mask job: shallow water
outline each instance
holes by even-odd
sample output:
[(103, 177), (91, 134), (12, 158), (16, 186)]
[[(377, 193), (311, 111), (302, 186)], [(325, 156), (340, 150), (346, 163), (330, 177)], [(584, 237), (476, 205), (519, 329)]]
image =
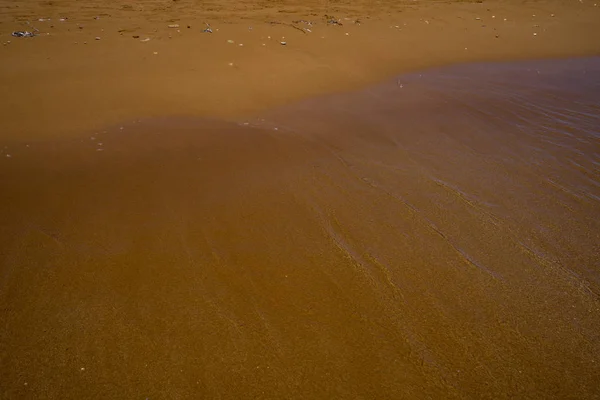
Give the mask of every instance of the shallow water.
[(0, 160), (0, 257), (0, 393), (3, 398), (524, 398), (595, 398), (600, 380), (600, 78), (600, 58), (461, 66), (419, 72), (363, 91), (307, 100), (239, 123), (167, 118), (132, 123), (65, 142), (7, 144)]

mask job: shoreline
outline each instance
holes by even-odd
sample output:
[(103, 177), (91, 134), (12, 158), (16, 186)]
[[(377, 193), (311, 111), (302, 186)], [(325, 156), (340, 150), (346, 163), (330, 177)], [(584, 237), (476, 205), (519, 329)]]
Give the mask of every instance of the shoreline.
[(598, 126), (600, 58), (535, 64), (467, 66), (418, 74), (362, 92), (309, 99), (274, 111), (261, 121), (235, 124), (226, 121), (169, 119), (148, 120), (88, 137), (53, 140), (46, 145), (14, 146), (6, 159), (0, 146), (0, 243), (0, 317), (2, 398), (400, 398), (594, 398), (598, 387), (600, 260), (600, 186)]
[[(284, 3), (278, 13), (270, 9), (257, 11), (246, 20), (240, 18), (246, 11), (231, 14), (227, 7), (199, 17), (196, 9), (181, 7), (155, 19), (149, 9), (129, 10), (77, 9), (68, 2), (60, 2), (53, 13), (47, 9), (38, 9), (38, 15), (51, 20), (31, 24), (45, 34), (32, 38), (12, 38), (0, 50), (4, 62), (0, 67), (0, 89), (9, 95), (0, 99), (0, 140), (30, 141), (79, 136), (84, 132), (139, 118), (185, 115), (229, 120), (251, 116), (272, 108), (315, 96), (351, 91), (417, 70), (466, 63), (591, 56), (600, 55), (600, 45), (592, 39), (600, 34), (600, 26), (594, 23), (600, 16), (600, 8), (591, 3), (563, 4), (557, 1), (529, 2), (522, 4), (488, 1), (481, 3), (450, 2), (410, 6), (401, 4), (391, 7), (389, 14), (373, 12), (366, 3), (332, 9), (342, 25), (328, 24), (319, 7), (295, 10)], [(13, 15), (14, 8), (5, 6), (0, 16), (0, 32), (4, 44), (11, 30), (24, 29), (23, 19), (33, 17), (36, 9), (22, 10), (19, 19)], [(213, 34), (201, 33), (206, 18), (211, 18)], [(61, 22), (56, 19), (67, 13), (70, 19)], [(314, 21), (313, 25), (291, 21)], [(178, 24), (181, 28), (167, 28), (171, 24)]]

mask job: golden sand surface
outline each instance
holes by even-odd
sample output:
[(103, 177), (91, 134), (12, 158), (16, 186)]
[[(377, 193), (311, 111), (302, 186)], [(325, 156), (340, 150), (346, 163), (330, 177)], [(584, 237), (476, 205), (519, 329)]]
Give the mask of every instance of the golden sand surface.
[[(600, 62), (595, 58), (426, 68), (466, 62), (597, 55), (600, 8), (588, 1), (378, 2), (200, 2), (184, 1), (105, 2), (57, 1), (1, 1), (0, 15), (0, 55), (0, 399), (206, 399), (284, 398), (413, 399), (478, 398), (595, 399), (600, 385), (600, 131)], [(27, 20), (41, 32), (34, 38), (9, 38), (11, 31), (31, 28)], [(342, 25), (328, 23), (324, 15), (334, 15)], [(201, 33), (208, 21), (214, 33)]]

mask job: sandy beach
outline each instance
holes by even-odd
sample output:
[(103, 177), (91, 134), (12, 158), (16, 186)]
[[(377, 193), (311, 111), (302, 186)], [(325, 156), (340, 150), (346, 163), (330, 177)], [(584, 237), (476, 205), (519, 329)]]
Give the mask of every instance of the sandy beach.
[[(0, 399), (282, 399), (515, 399), (595, 399), (600, 385), (600, 111), (600, 7), (589, 1), (481, 1), (315, 2), (265, 1), (218, 2), (176, 1), (111, 2), (60, 0), (37, 2), (0, 0), (0, 295)], [(36, 32), (35, 37), (12, 37), (12, 31)]]
[[(325, 1), (304, 2), (278, 1), (204, 2), (188, 0), (171, 1), (115, 2), (55, 0), (47, 2), (0, 1), (0, 34), (2, 38), (0, 73), (0, 132), (0, 139), (42, 139), (78, 135), (83, 131), (142, 117), (176, 115), (233, 118), (254, 113), (311, 96), (360, 88), (404, 72), (436, 66), (467, 62), (593, 55), (600, 53), (599, 30), (600, 8), (590, 1), (394, 1), (388, 2), (358, 1), (351, 4)], [(40, 36), (33, 38), (11, 38), (12, 30), (40, 30)], [(209, 23), (213, 33), (202, 33)]]

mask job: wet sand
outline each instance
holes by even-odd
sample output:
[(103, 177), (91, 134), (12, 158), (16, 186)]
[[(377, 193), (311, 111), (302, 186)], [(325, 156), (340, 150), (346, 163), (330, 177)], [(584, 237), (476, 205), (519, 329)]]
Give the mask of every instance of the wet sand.
[(596, 59), (473, 65), (422, 71), (353, 93), (310, 99), (234, 122), (194, 118), (144, 119), (76, 138), (40, 143), (17, 143), (3, 149), (0, 167), (2, 268), (0, 285), (1, 396), (10, 398), (597, 398), (599, 382), (600, 289), (600, 60)]
[[(600, 60), (595, 58), (502, 63), (481, 62), (599, 55), (600, 8), (587, 1), (503, 1), (351, 2), (228, 1), (38, 2), (0, 0), (0, 205), (0, 399), (161, 398), (597, 398), (600, 385), (600, 129)], [(11, 30), (40, 28), (35, 38), (11, 38)], [(208, 21), (214, 33), (201, 33)], [(328, 24), (325, 13), (341, 24)]]

